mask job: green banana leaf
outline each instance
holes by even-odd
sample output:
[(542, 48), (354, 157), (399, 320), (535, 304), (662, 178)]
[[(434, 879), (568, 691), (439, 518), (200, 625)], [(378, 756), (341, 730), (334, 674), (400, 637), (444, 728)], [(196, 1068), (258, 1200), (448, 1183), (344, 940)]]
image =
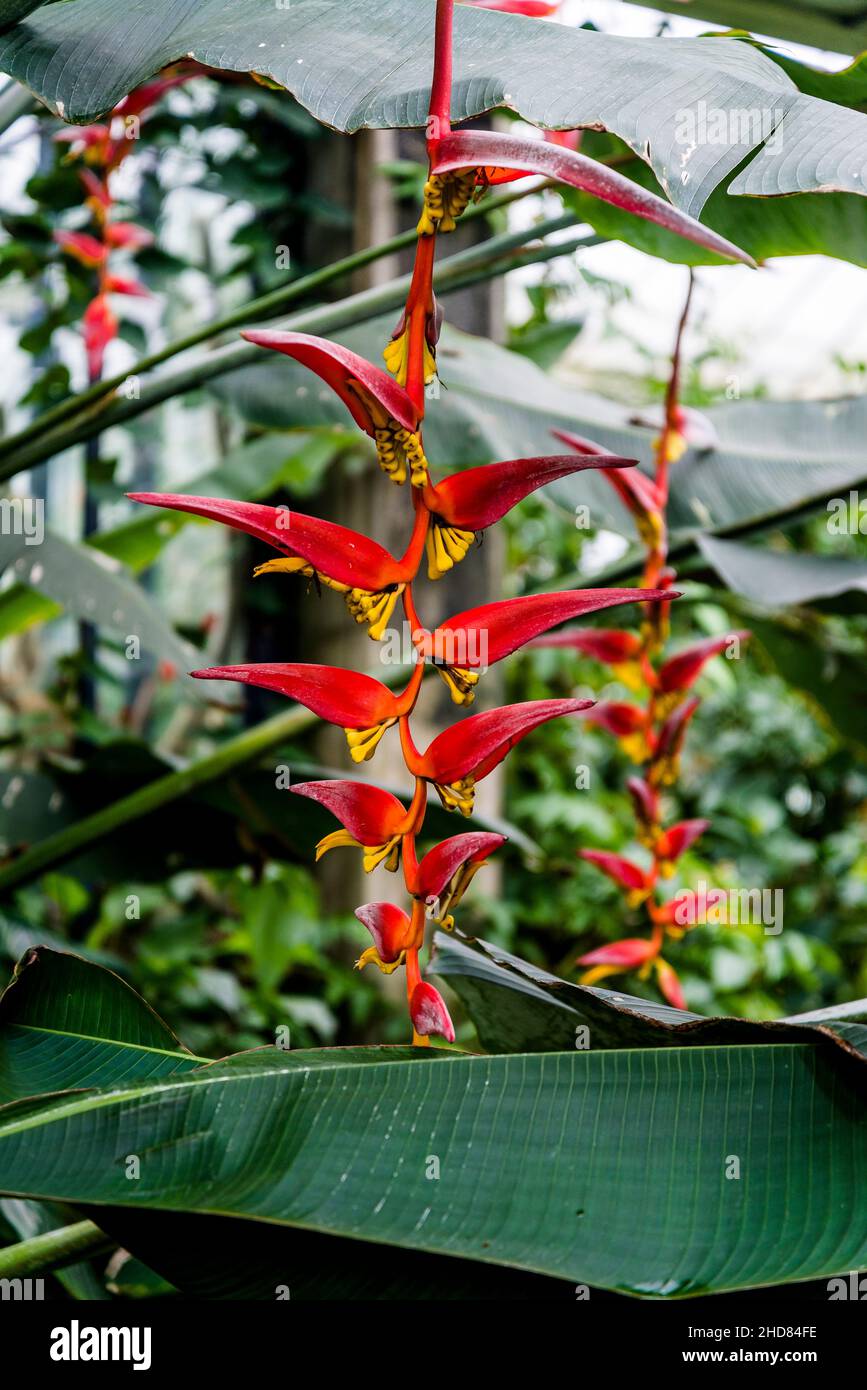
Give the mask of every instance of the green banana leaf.
[[(615, 132), (649, 163), (674, 203), (697, 216), (713, 189), (745, 159), (732, 191), (765, 195), (837, 190), (862, 194), (863, 115), (844, 107), (824, 106), (801, 92), (790, 76), (768, 55), (738, 40), (632, 39), (458, 5), (455, 17), (454, 119), (461, 120), (498, 107), (509, 108), (535, 124), (566, 129), (586, 125)], [(171, 61), (189, 56), (213, 68), (256, 73), (290, 91), (321, 122), (339, 130), (424, 126), (429, 102), (435, 5), (427, 0), (294, 0), (287, 9), (259, 0), (228, 8), (223, 0), (76, 0), (75, 4), (44, 7), (0, 37), (0, 67), (29, 86), (46, 105), (69, 121), (87, 122), (110, 108), (129, 90)], [(742, 108), (767, 114), (767, 128), (743, 132), (721, 144), (705, 141), (688, 148), (689, 178), (683, 178), (685, 145), (679, 127), (683, 112), (703, 101), (721, 109)]]
[[(210, 1296), (323, 1296), (317, 1280), (341, 1283), (335, 1263), (349, 1245), (359, 1254), (347, 1277), (392, 1287), (395, 1273), (408, 1274), (414, 1251), (436, 1256), (437, 1276), (460, 1287), (480, 1266), (493, 1265), (641, 1296), (671, 1297), (827, 1277), (867, 1264), (867, 1195), (858, 1178), (867, 1157), (867, 1128), (859, 1082), (863, 1063), (831, 1035), (864, 1025), (836, 1023), (791, 1028), (811, 1041), (789, 1041), (771, 1030), (741, 1045), (636, 1045), (482, 1057), (437, 1049), (327, 1049), (292, 1053), (269, 1047), (185, 1072), (32, 1096), (0, 1108), (0, 1192), (73, 1203), (178, 1286), (211, 1284)], [(189, 1246), (200, 1234), (204, 1268), (190, 1277)], [(206, 1257), (223, 1235), (232, 1270)], [(672, 1026), (659, 1017), (645, 1022), (658, 1041)], [(22, 997), (14, 1027), (28, 1026), (27, 1000)], [(162, 1264), (155, 1247), (165, 1235), (171, 1247)]]

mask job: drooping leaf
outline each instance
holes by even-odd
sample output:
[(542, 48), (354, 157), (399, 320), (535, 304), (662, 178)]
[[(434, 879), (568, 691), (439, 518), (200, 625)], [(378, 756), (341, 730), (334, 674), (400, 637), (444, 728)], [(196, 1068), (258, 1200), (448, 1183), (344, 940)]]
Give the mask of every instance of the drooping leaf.
[(495, 1052), (549, 1051), (570, 1046), (609, 1049), (634, 1047), (747, 1046), (759, 1043), (812, 1041), (813, 1045), (830, 1045), (862, 1064), (867, 1062), (867, 1000), (824, 1011), (821, 1017), (762, 1022), (733, 1018), (710, 1018), (616, 991), (576, 985), (556, 977), (505, 951), (481, 941), (470, 942), (438, 932), (433, 970), (456, 991), (467, 1009), (484, 1046)]
[[(738, 191), (774, 194), (836, 188), (863, 194), (858, 150), (864, 146), (864, 116), (843, 107), (825, 106), (801, 92), (783, 69), (762, 51), (735, 40), (630, 39), (458, 5), (455, 20), (454, 118), (459, 121), (502, 105), (540, 125), (570, 129), (585, 124), (612, 130), (650, 161), (663, 188), (681, 209), (697, 216), (712, 190), (743, 160), (752, 155), (734, 186)], [(189, 56), (214, 68), (255, 72), (290, 90), (319, 121), (341, 130), (425, 125), (429, 101), (434, 13), (433, 0), (358, 0), (349, 8), (340, 0), (294, 0), (290, 10), (275, 9), (270, 0), (249, 0), (243, 10), (227, 10), (222, 0), (199, 0), (179, 6), (176, 0), (148, 0), (145, 23), (140, 5), (121, 5), (118, 0), (78, 0), (72, 5), (47, 6), (1, 37), (0, 67), (29, 85), (50, 107), (70, 121), (87, 121), (111, 108), (125, 93), (170, 61)], [(769, 131), (754, 130), (728, 143), (685, 145), (678, 124), (683, 112), (702, 101), (723, 109), (740, 108), (774, 113)], [(782, 124), (786, 133), (782, 146), (766, 137)]]
[(847, 593), (867, 591), (867, 561), (846, 557), (782, 551), (708, 535), (697, 538), (699, 551), (731, 591), (751, 601), (770, 609), (831, 599)]

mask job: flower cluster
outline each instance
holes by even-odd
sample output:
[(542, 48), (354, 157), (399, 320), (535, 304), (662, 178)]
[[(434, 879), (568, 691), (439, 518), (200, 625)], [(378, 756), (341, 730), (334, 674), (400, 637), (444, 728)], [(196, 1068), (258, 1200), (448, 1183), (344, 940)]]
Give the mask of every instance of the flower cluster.
[(126, 96), (113, 110), (104, 123), (65, 129), (54, 138), (70, 146), (68, 158), (80, 161), (79, 175), (86, 194), (85, 201), (92, 218), (93, 232), (60, 230), (53, 234), (62, 251), (96, 274), (97, 288), (85, 311), (82, 324), (89, 378), (93, 383), (101, 377), (106, 346), (118, 335), (118, 322), (111, 303), (112, 295), (144, 297), (150, 293), (137, 279), (116, 273), (110, 262), (117, 251), (132, 253), (152, 243), (151, 233), (137, 224), (114, 218), (115, 202), (111, 190), (112, 175), (132, 151), (141, 124), (167, 90), (187, 80), (192, 73), (185, 68), (170, 70)]
[(512, 460), (475, 467), (435, 482), (422, 440), (427, 385), (434, 380), (441, 316), (432, 285), (437, 237), (450, 231), (475, 192), (490, 183), (540, 170), (569, 181), (737, 257), (742, 254), (652, 195), (565, 148), (481, 132), (451, 131), (452, 0), (439, 0), (428, 140), (429, 166), (411, 284), (403, 313), (383, 354), (390, 374), (338, 344), (299, 333), (259, 329), (243, 334), (251, 342), (286, 355), (310, 369), (342, 399), (357, 426), (373, 440), (380, 466), (392, 483), (407, 487), (412, 526), (404, 555), (395, 557), (372, 539), (337, 524), (270, 505), (163, 494), (133, 494), (136, 500), (213, 518), (256, 537), (278, 553), (255, 570), (256, 575), (297, 574), (342, 596), (351, 616), (379, 642), (400, 603), (412, 639), (413, 661), (406, 685), (397, 691), (364, 673), (308, 664), (266, 664), (210, 668), (193, 675), (262, 686), (290, 697), (345, 731), (352, 760), (369, 761), (387, 730), (396, 726), (405, 765), (414, 787), (406, 802), (367, 781), (331, 780), (296, 785), (291, 791), (325, 805), (342, 827), (320, 841), (317, 857), (339, 846), (358, 848), (366, 871), (379, 865), (402, 874), (410, 910), (385, 902), (365, 904), (355, 914), (373, 938), (357, 964), (390, 973), (404, 967), (414, 1043), (426, 1044), (433, 1033), (452, 1041), (455, 1033), (444, 1002), (433, 986), (421, 979), (420, 959), (428, 919), (450, 930), (454, 913), (472, 877), (504, 839), (501, 835), (471, 831), (451, 837), (418, 857), (430, 786), (447, 810), (472, 815), (475, 788), (529, 732), (551, 719), (589, 712), (592, 700), (549, 698), (476, 713), (439, 734), (423, 752), (414, 743), (410, 722), (427, 670), (443, 678), (456, 705), (470, 705), (484, 670), (565, 621), (629, 602), (648, 601), (656, 624), (674, 593), (669, 584), (641, 588), (576, 590), (496, 602), (460, 613), (430, 631), (422, 625), (415, 607), (413, 584), (424, 560), (434, 581), (464, 560), (474, 540), (526, 496), (552, 480), (588, 469), (603, 469), (609, 477), (632, 476), (633, 460), (588, 453)]
[[(720, 654), (736, 657), (750, 634), (742, 630), (700, 641), (671, 656), (664, 655), (669, 633), (666, 604), (650, 603), (640, 634), (618, 629), (568, 630), (537, 639), (533, 645), (571, 649), (610, 667), (614, 676), (635, 694), (635, 700), (598, 702), (585, 717), (614, 736), (625, 753), (642, 771), (627, 782), (636, 822), (636, 839), (649, 852), (650, 864), (646, 869), (619, 854), (590, 850), (579, 850), (582, 859), (596, 866), (623, 889), (628, 907), (645, 907), (652, 931), (648, 938), (625, 938), (582, 955), (577, 963), (586, 968), (581, 983), (592, 984), (615, 974), (637, 971), (642, 979), (654, 973), (662, 995), (676, 1008), (686, 1007), (678, 975), (661, 954), (666, 938), (677, 940), (696, 922), (695, 914), (685, 922), (678, 898), (659, 903), (656, 897), (660, 884), (674, 875), (678, 861), (706, 830), (710, 822), (700, 818), (665, 824), (661, 795), (678, 780), (681, 752), (690, 722), (701, 701), (690, 692), (706, 664)], [(711, 424), (697, 412), (685, 409), (678, 402), (681, 347), (692, 289), (693, 280), (677, 336), (661, 434), (656, 442), (654, 478), (636, 470), (605, 473), (631, 516), (646, 553), (642, 583), (670, 592), (676, 574), (667, 562), (668, 549), (666, 519), (670, 468), (689, 448), (708, 449), (714, 437)], [(584, 457), (603, 456), (600, 447), (580, 437), (558, 431), (556, 436)]]

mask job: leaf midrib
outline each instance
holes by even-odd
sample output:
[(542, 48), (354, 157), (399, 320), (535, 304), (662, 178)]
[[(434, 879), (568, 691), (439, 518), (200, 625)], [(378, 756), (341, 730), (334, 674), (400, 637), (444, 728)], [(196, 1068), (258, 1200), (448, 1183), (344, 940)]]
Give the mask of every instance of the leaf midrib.
[[(334, 1066), (324, 1065), (270, 1068), (230, 1071), (214, 1077), (204, 1076), (200, 1073), (154, 1082), (146, 1082), (140, 1086), (104, 1093), (94, 1087), (68, 1102), (8, 1124), (2, 1124), (2, 1110), (0, 1106), (0, 1141), (6, 1137), (112, 1104), (143, 1097), (149, 1098), (168, 1091), (199, 1086), (297, 1075), (301, 1073), (322, 1075), (341, 1067), (353, 1069), (357, 1064), (335, 1059)], [(692, 1058), (696, 1053), (740, 1050), (745, 1046), (759, 1047), (763, 1050), (778, 1051), (812, 1050), (815, 1045), (805, 1041), (755, 1044), (705, 1045), (692, 1045), (680, 1048), (667, 1046), (665, 1054), (680, 1053)], [(502, 1054), (509, 1062), (558, 1056), (575, 1057), (575, 1053), (531, 1053)], [(636, 1047), (606, 1050), (606, 1055), (645, 1054), (654, 1049)], [(376, 1065), (418, 1067), (417, 1060), (396, 1060), (382, 1061)], [(496, 1061), (497, 1055), (478, 1054), (473, 1060)], [(218, 1062), (210, 1062), (209, 1066), (219, 1066)]]
[(59, 1037), (71, 1040), (85, 1041), (103, 1044), (108, 1046), (197, 1062), (203, 1064), (211, 1063), (214, 1059), (201, 1057), (190, 1052), (158, 1048), (153, 1046), (69, 1031), (13, 1022), (9, 1026), (23, 1031)]

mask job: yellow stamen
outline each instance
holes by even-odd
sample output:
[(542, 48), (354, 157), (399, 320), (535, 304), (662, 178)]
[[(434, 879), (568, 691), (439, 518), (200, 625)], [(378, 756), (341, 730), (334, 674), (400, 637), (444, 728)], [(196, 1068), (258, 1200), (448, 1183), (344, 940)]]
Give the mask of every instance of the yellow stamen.
[(428, 577), (432, 580), (438, 580), (465, 557), (475, 538), (475, 533), (450, 526), (433, 516), (425, 541), (428, 560)]
[(644, 689), (645, 683), (640, 663), (635, 661), (629, 661), (613, 665), (612, 670), (613, 676), (634, 692), (639, 693)]
[(471, 775), (456, 782), (449, 784), (433, 783), (443, 806), (448, 811), (459, 810), (466, 818), (472, 814), (474, 799), (474, 779)]
[(368, 873), (382, 862), (389, 871), (396, 871), (399, 861), (401, 838), (400, 834), (381, 844), (370, 846), (363, 845), (353, 837), (345, 828), (325, 836), (316, 846), (316, 862), (332, 849), (338, 847), (350, 847), (361, 848), (363, 855), (363, 869)]
[(430, 175), (424, 186), (424, 205), (417, 229), (418, 235), (431, 235), (439, 231), (445, 233), (455, 230), (457, 218), (461, 216), (472, 197), (476, 186), (476, 169), (441, 175)]
[(367, 964), (374, 964), (385, 976), (393, 973), (404, 964), (406, 955), (405, 950), (401, 952), (397, 960), (387, 963), (380, 958), (375, 946), (371, 946), (364, 951), (355, 963), (355, 969), (360, 970), (364, 969)]
[(428, 465), (418, 436), (391, 418), (387, 424), (374, 428), (374, 437), (380, 466), (393, 482), (402, 485), (405, 481), (409, 467), (412, 486), (423, 487), (428, 479)]
[[(406, 386), (409, 362), (409, 327), (392, 339), (383, 351), (383, 356), (387, 369), (396, 379), (401, 386)], [(436, 378), (437, 373), (435, 356), (429, 344), (425, 340), (423, 369), (425, 386)]]
[(475, 695), (475, 687), (479, 680), (481, 672), (461, 668), (437, 665), (435, 669), (447, 685), (453, 702), (459, 705), (467, 706), (473, 703)]
[(370, 627), (369, 636), (375, 640), (380, 640), (395, 608), (398, 598), (405, 588), (405, 584), (399, 584), (374, 593), (357, 587), (346, 592), (345, 600), (350, 613), (358, 624), (368, 623)]
[(676, 690), (669, 692), (658, 694), (653, 699), (653, 719), (657, 722), (662, 722), (680, 705), (685, 697), (686, 691)]
[(598, 965), (582, 973), (578, 983), (584, 986), (591, 986), (613, 974), (623, 973), (623, 967), (612, 965)]
[(354, 762), (362, 762), (371, 759), (386, 729), (396, 723), (396, 718), (390, 718), (374, 726), (364, 729), (344, 729), (349, 747), (351, 757)]
[(349, 586), (340, 583), (319, 571), (315, 570), (311, 564), (300, 557), (286, 557), (265, 562), (255, 567), (252, 575), (257, 578), (266, 573), (286, 573), (311, 578), (315, 576), (320, 583), (336, 592), (345, 594), (349, 592)]
[(650, 751), (645, 733), (641, 732), (633, 734), (622, 736), (619, 741), (624, 751), (634, 764), (640, 764), (647, 761), (650, 756)]
[(661, 548), (664, 531), (662, 520), (659, 514), (655, 512), (644, 512), (635, 519), (637, 531), (642, 541), (648, 549), (655, 551)]

